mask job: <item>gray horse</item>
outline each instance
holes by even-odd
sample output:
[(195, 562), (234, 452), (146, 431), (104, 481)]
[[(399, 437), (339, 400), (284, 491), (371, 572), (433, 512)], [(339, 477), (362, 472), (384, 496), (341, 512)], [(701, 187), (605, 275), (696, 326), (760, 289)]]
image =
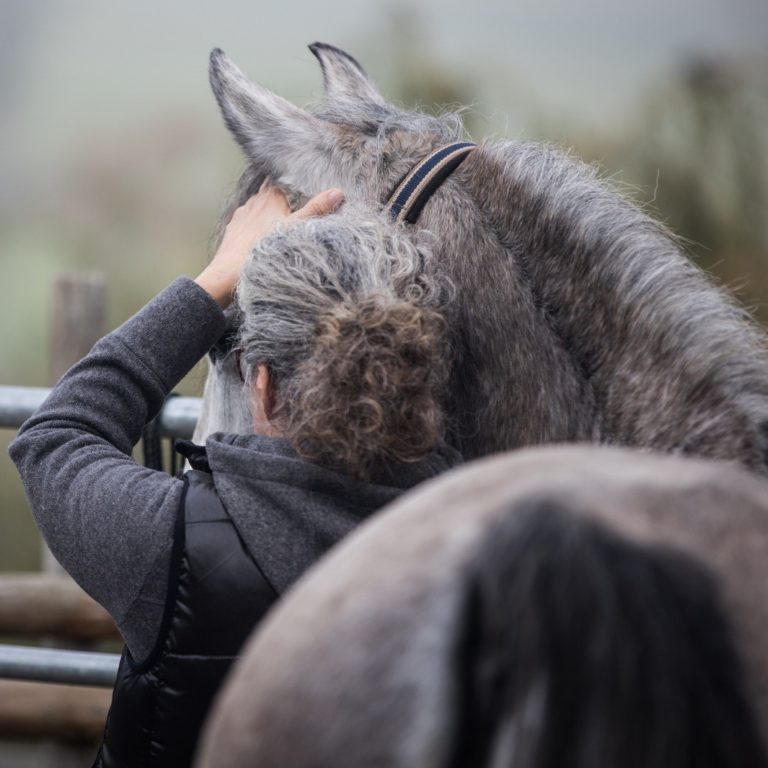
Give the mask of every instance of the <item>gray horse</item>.
[[(199, 760), (202, 767), (239, 768), (246, 765), (537, 768), (613, 766), (765, 768), (768, 737), (768, 481), (743, 469), (764, 473), (768, 456), (768, 358), (763, 338), (748, 318), (687, 259), (668, 232), (578, 161), (555, 149), (522, 142), (504, 142), (478, 147), (428, 202), (411, 236), (428, 239), (437, 264), (457, 287), (449, 319), (452, 335), (454, 443), (469, 457), (542, 443), (591, 441), (729, 461), (695, 461), (606, 447), (540, 447), (476, 463), (418, 490), (354, 534), (301, 581), (252, 639), (213, 715)], [(251, 82), (218, 50), (211, 58), (211, 82), (227, 124), (249, 160), (230, 206), (241, 204), (268, 174), (297, 202), (328, 186), (342, 186), (350, 199), (381, 206), (409, 169), (436, 148), (463, 137), (459, 120), (402, 112), (384, 100), (354, 59), (329, 45), (313, 45), (325, 77), (326, 101), (310, 115)], [(224, 345), (214, 353), (197, 440), (214, 430), (247, 431), (250, 421), (238, 374)]]
[(198, 768), (288, 767), (295, 768), (460, 768), (767, 768), (768, 719), (768, 480), (720, 462), (653, 456), (622, 448), (566, 446), (534, 448), (477, 461), (416, 489), (357, 530), (309, 572), (283, 600), (249, 642), (208, 723)]
[[(689, 261), (666, 230), (598, 177), (596, 171), (559, 150), (531, 143), (506, 141), (480, 145), (427, 203), (412, 237), (428, 238), (437, 263), (457, 287), (458, 296), (449, 319), (454, 352), (452, 386), (453, 441), (468, 458), (533, 444), (586, 441), (644, 447), (672, 453), (735, 460), (754, 470), (765, 471), (768, 442), (768, 358), (763, 341), (748, 318)], [(270, 175), (297, 202), (331, 185), (344, 188), (349, 199), (382, 205), (403, 175), (432, 150), (463, 136), (458, 117), (435, 117), (403, 111), (385, 101), (355, 59), (330, 45), (309, 46), (323, 67), (325, 101), (310, 114), (250, 81), (220, 50), (213, 51), (209, 70), (212, 86), (226, 123), (246, 155), (247, 165), (221, 223)], [(213, 352), (196, 439), (200, 443), (212, 431), (250, 432), (247, 398), (226, 344)], [(231, 316), (233, 333), (239, 320)]]

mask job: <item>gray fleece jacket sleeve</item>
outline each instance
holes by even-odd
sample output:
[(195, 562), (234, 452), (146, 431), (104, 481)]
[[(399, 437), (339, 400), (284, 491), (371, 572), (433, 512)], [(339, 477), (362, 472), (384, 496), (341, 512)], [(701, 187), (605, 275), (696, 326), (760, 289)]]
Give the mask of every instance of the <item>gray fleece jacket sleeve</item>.
[(146, 469), (132, 460), (130, 451), (140, 438), (144, 426), (159, 410), (167, 394), (220, 337), (225, 327), (224, 315), (214, 300), (192, 280), (181, 277), (120, 327), (100, 340), (88, 355), (63, 376), (41, 407), (22, 427), (8, 450), (21, 475), (34, 518), (53, 554), (80, 585), (112, 614), (134, 656), (143, 655), (156, 628), (137, 626), (137, 617), (148, 613), (135, 607), (140, 601), (157, 606), (158, 621), (166, 586), (174, 522), (184, 483), (162, 472)]

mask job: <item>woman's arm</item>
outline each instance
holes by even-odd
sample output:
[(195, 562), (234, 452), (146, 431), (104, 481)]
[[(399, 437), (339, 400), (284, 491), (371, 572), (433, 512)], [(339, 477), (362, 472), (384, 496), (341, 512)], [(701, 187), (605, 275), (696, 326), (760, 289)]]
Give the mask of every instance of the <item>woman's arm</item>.
[(162, 472), (149, 470), (131, 460), (131, 450), (140, 437), (145, 424), (158, 412), (167, 394), (219, 338), (225, 327), (223, 312), (207, 293), (189, 279), (177, 280), (122, 326), (99, 341), (88, 355), (64, 376), (38, 411), (23, 425), (9, 450), (22, 478), (33, 515), (51, 551), (78, 583), (110, 612), (128, 640), (131, 633), (125, 631), (133, 603), (144, 589), (149, 602), (162, 602), (166, 582), (145, 584), (150, 573), (166, 572), (173, 525), (181, 494), (182, 482)]
[(226, 326), (221, 308), (229, 303), (241, 267), (255, 241), (272, 230), (277, 222), (330, 212), (340, 200), (325, 192), (291, 215), (283, 195), (267, 187), (236, 211), (214, 260), (195, 281), (181, 277), (116, 331), (107, 335), (61, 379), (38, 411), (22, 426), (9, 451), (21, 475), (33, 515), (51, 551), (76, 581), (111, 613), (134, 655), (139, 656), (150, 647), (159, 623), (166, 585), (173, 527), (181, 496), (183, 482), (160, 472), (149, 470), (131, 460), (131, 450), (140, 438), (145, 424), (158, 413), (168, 393), (221, 336)]

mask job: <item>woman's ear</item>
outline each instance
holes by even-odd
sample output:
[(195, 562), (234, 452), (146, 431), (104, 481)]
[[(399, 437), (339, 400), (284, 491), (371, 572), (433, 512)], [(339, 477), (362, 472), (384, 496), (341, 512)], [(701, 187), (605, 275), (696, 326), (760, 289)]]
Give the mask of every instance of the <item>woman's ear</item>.
[(257, 433), (268, 434), (274, 432), (274, 427), (270, 424), (275, 405), (275, 387), (268, 368), (265, 364), (258, 364), (257, 369), (257, 374), (253, 385), (254, 411), (255, 426)]

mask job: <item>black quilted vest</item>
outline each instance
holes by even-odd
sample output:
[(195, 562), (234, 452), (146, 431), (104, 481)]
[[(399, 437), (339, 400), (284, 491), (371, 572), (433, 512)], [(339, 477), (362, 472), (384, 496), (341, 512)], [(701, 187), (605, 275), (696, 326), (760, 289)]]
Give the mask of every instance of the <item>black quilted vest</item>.
[(151, 655), (141, 663), (134, 661), (126, 648), (123, 652), (103, 741), (95, 762), (95, 768), (175, 768), (192, 764), (200, 731), (216, 691), (251, 630), (278, 597), (249, 553), (214, 490), (209, 473), (193, 470), (185, 474), (185, 488), (175, 532), (168, 591), (160, 634)]

